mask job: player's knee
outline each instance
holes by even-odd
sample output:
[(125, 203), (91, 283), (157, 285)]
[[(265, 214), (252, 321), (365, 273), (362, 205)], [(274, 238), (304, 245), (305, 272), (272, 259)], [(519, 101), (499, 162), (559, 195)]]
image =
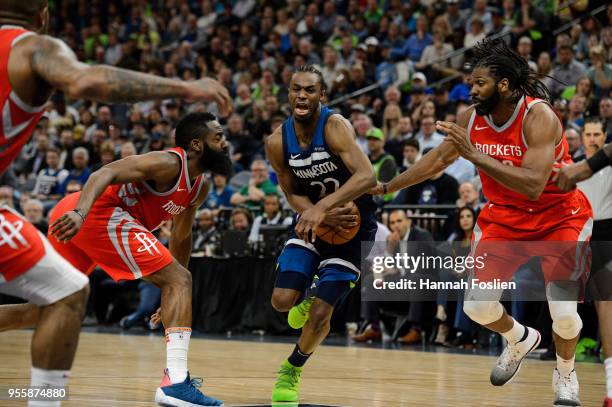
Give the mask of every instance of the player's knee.
[(82, 318), (85, 314), (87, 302), (89, 295), (90, 289), (88, 284), (81, 289), (62, 299), (57, 303), (67, 307), (70, 311), (78, 314)]
[(466, 315), (475, 322), (481, 325), (487, 325), (497, 321), (503, 316), (503, 307), (498, 301), (464, 301), (463, 309)]
[(582, 328), (583, 324), (581, 318), (577, 312), (571, 313), (556, 315), (552, 325), (553, 330), (557, 335), (566, 340), (570, 340), (576, 338), (579, 334)]
[(316, 332), (320, 332), (326, 329), (328, 329), (333, 311), (333, 307), (325, 303), (315, 303), (311, 308), (309, 314), (309, 323), (312, 329)]
[(294, 304), (295, 299), (291, 296), (280, 292), (274, 291), (271, 299), (271, 303), (274, 309), (280, 312), (288, 312)]

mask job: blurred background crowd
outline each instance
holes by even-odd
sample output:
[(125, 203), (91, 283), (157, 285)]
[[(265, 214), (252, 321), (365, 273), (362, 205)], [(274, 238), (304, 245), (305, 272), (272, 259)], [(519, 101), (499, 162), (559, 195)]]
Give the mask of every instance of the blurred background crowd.
[[(187, 0), (50, 0), (51, 15), (50, 34), (63, 39), (87, 64), (108, 64), (168, 77), (194, 79), (210, 75), (227, 87), (234, 101), (234, 114), (221, 120), (226, 129), (234, 171), (232, 178), (212, 174), (210, 195), (199, 212), (194, 227), (193, 250), (196, 255), (219, 257), (262, 250), (266, 225), (290, 225), (292, 216), (263, 151), (263, 140), (289, 116), (287, 89), (294, 67), (312, 63), (322, 71), (326, 87), (326, 102), (352, 122), (359, 145), (371, 160), (379, 180), (387, 181), (416, 162), (445, 138), (435, 129), (435, 120), (452, 120), (470, 105), (469, 69), (470, 47), (485, 37), (501, 37), (524, 57), (550, 89), (555, 99), (554, 107), (563, 121), (572, 156), (578, 161), (584, 154), (584, 120), (598, 116), (608, 141), (612, 136), (612, 24), (612, 5), (599, 0), (350, 0), (346, 1), (252, 0), (203, 1)], [(184, 112), (207, 110), (216, 113), (216, 105), (186, 104), (179, 99), (126, 105), (105, 105), (83, 100), (68, 100), (60, 93), (55, 93), (21, 158), (0, 179), (0, 200), (20, 210), (45, 234), (48, 213), (62, 196), (80, 190), (95, 169), (124, 157), (172, 147), (172, 128)], [(481, 204), (485, 201), (474, 165), (461, 158), (444, 172), (421, 184), (379, 199), (382, 238), (392, 242), (402, 237), (407, 224), (418, 222), (437, 240), (468, 241)], [(249, 249), (222, 247), (224, 231), (239, 232)], [(172, 225), (165, 224), (159, 229), (159, 239), (166, 242)], [(412, 211), (392, 214), (391, 205), (408, 205)], [(436, 211), (423, 205), (445, 205)]]

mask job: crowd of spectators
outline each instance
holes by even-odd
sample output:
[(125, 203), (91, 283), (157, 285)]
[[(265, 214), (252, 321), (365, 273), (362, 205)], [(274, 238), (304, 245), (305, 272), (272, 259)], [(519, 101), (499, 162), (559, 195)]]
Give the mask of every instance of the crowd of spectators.
[[(49, 1), (51, 16), (50, 33), (64, 40), (84, 63), (109, 65), (188, 80), (211, 75), (227, 87), (234, 101), (234, 114), (222, 120), (229, 143), (234, 175), (230, 178), (214, 173), (211, 189), (194, 226), (193, 251), (215, 256), (222, 229), (243, 230), (252, 242), (258, 241), (261, 224), (288, 224), (291, 214), (263, 151), (264, 139), (288, 117), (288, 86), (293, 69), (304, 64), (315, 64), (321, 70), (326, 86), (326, 101), (353, 123), (357, 142), (372, 161), (379, 180), (386, 181), (417, 162), (422, 155), (442, 142), (444, 136), (436, 131), (435, 120), (454, 120), (470, 103), (469, 47), (485, 37), (500, 36), (518, 52), (553, 92), (555, 108), (563, 122), (571, 153), (576, 160), (583, 154), (581, 135), (585, 117), (600, 116), (609, 140), (612, 135), (612, 5), (594, 0), (565, 3), (545, 0), (472, 0), (389, 1), (363, 0), (301, 2), (297, 0), (160, 1), (96, 0)], [(46, 217), (57, 201), (66, 194), (80, 190), (92, 172), (106, 164), (127, 156), (173, 147), (172, 128), (184, 112), (204, 110), (216, 112), (215, 104), (189, 104), (176, 100), (109, 106), (85, 100), (69, 100), (56, 92), (17, 163), (0, 178), (0, 201), (19, 209), (42, 231), (47, 231)], [(475, 167), (462, 158), (446, 170), (423, 183), (380, 199), (378, 204), (447, 205), (472, 208), (476, 217), (479, 203), (484, 201)], [(434, 232), (434, 239), (458, 239), (465, 235), (459, 210), (450, 210), (446, 226)], [(170, 237), (167, 224), (160, 230), (160, 240)], [(392, 229), (385, 215), (381, 220)]]

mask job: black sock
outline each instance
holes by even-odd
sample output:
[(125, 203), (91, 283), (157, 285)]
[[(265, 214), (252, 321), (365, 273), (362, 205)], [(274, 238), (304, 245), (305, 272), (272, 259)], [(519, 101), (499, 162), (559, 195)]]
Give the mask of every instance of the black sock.
[(313, 353), (307, 354), (303, 353), (300, 349), (297, 343), (291, 355), (289, 356), (288, 361), (290, 364), (296, 367), (303, 367), (306, 362), (311, 355)]
[(517, 343), (519, 343), (525, 340), (528, 336), (528, 331), (527, 326), (524, 326), (525, 330), (524, 335), (522, 337)]

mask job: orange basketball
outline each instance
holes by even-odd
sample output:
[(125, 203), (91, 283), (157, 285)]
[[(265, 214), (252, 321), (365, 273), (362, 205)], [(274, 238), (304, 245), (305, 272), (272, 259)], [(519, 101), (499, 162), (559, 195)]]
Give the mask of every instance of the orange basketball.
[(349, 214), (353, 215), (357, 215), (357, 224), (353, 227), (342, 231), (338, 231), (334, 230), (334, 228), (324, 224), (319, 225), (316, 231), (317, 238), (318, 238), (329, 244), (334, 245), (338, 245), (346, 243), (355, 237), (360, 227), (361, 220), (359, 210), (355, 204), (353, 203)]

